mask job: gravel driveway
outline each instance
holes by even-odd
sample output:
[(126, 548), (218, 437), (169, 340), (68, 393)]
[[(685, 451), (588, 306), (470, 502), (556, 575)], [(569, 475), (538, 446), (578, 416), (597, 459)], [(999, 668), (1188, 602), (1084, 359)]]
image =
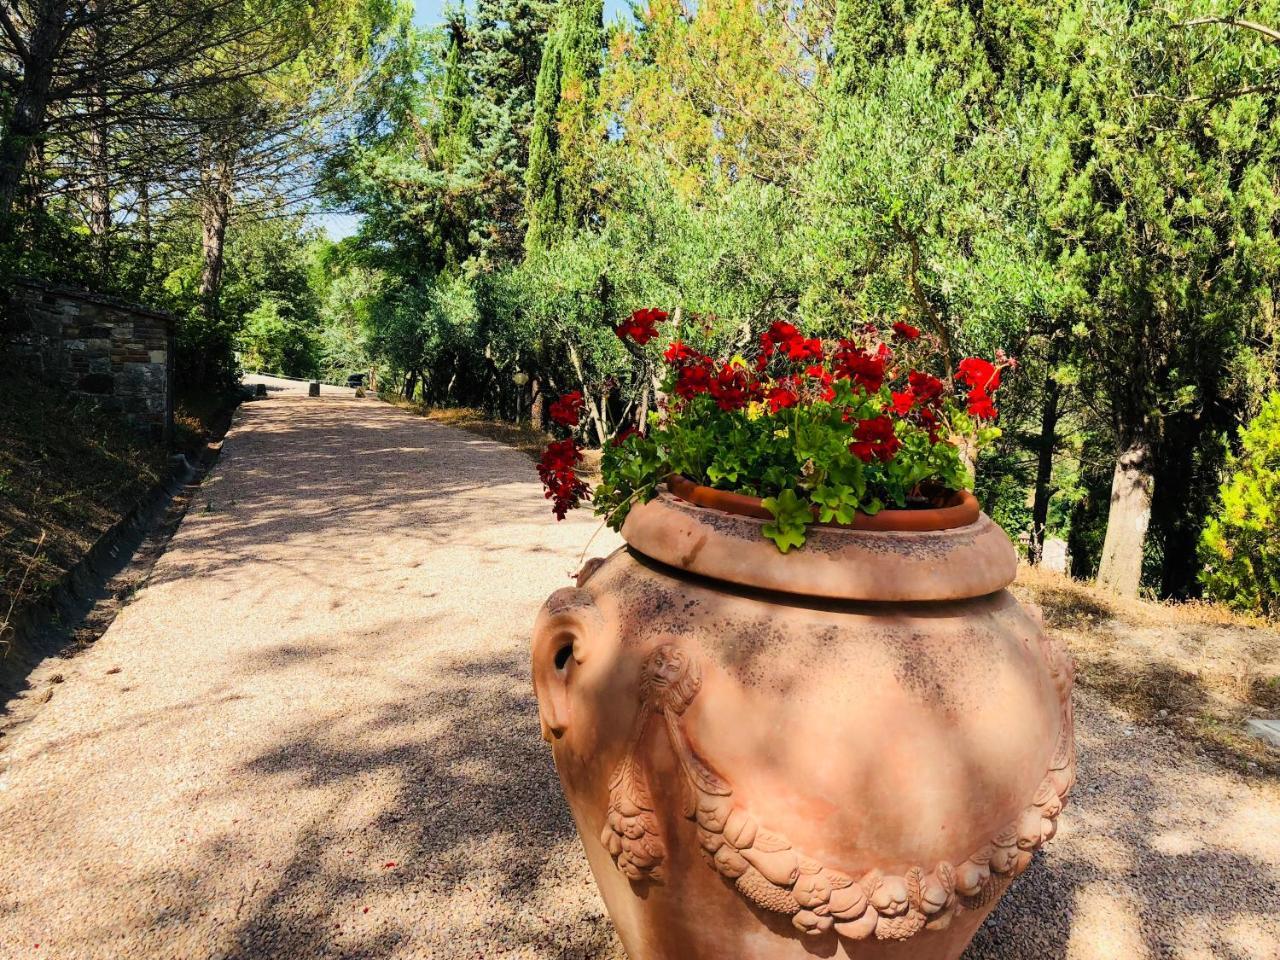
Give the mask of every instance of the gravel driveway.
[[(527, 676), (527, 633), (538, 604), (567, 580), (596, 524), (584, 514), (554, 523), (526, 458), (492, 441), (442, 427), (377, 402), (330, 395), (314, 400), (282, 393), (242, 407), (221, 458), (151, 577), (98, 643), (72, 660), (50, 662), (32, 680), (53, 698), (0, 740), (0, 957), (80, 958), (620, 958), (542, 745)], [(1079, 702), (1082, 789), (1048, 852), (1019, 882), (967, 956), (1014, 960), (1280, 957), (1280, 797), (1275, 784), (1245, 781), (1178, 752), (1172, 744), (1084, 697)], [(618, 541), (605, 531), (591, 551), (604, 553)]]

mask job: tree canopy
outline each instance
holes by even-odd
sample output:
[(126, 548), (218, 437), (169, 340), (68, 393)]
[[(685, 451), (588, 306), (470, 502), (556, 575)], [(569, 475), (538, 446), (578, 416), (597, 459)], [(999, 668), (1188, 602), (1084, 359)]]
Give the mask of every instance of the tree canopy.
[[(600, 0), (483, 0), (447, 11), (439, 28), (420, 29), (397, 0), (327, 0), (292, 18), (288, 2), (22, 0), (0, 19), (0, 204), (8, 211), (5, 264), (29, 272), (35, 264), (181, 310), (199, 356), (236, 346), (255, 363), (300, 371), (374, 369), (380, 385), (426, 403), (479, 405), (495, 416), (541, 415), (546, 394), (581, 389), (591, 438), (601, 444), (659, 404), (654, 363), (666, 343), (624, 346), (612, 332), (635, 309), (657, 305), (672, 312), (671, 336), (728, 356), (748, 348), (775, 319), (833, 337), (873, 320), (904, 320), (939, 338), (952, 365), (971, 352), (1007, 351), (1019, 364), (1006, 383), (1000, 438), (975, 465), (979, 497), (1035, 561), (1048, 535), (1069, 540), (1074, 570), (1126, 593), (1194, 594), (1201, 589), (1200, 538), (1246, 424), (1276, 386), (1280, 203), (1280, 2), (1137, 5), (1121, 0), (998, 0), (994, 2), (651, 0), (605, 25)], [(360, 216), (356, 235), (333, 243), (315, 235), (297, 215), (313, 200)], [(143, 34), (130, 39), (115, 24), (147, 13)]]

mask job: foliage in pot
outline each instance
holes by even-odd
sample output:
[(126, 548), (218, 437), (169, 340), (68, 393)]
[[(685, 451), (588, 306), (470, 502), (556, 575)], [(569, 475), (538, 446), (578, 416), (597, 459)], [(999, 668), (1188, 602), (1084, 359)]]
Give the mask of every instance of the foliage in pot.
[[(589, 499), (612, 528), (620, 529), (632, 505), (649, 501), (669, 474), (678, 474), (712, 488), (760, 497), (773, 518), (762, 530), (783, 552), (803, 545), (812, 522), (852, 525), (857, 514), (935, 505), (971, 484), (968, 460), (999, 435), (994, 399), (1003, 371), (1015, 363), (999, 352), (993, 362), (972, 356), (959, 362), (953, 376), (947, 366), (937, 341), (904, 322), (893, 323), (887, 332), (871, 323), (852, 336), (831, 340), (803, 336), (793, 325), (778, 320), (762, 335), (754, 356), (713, 359), (675, 337), (661, 354), (665, 369), (658, 408), (641, 424), (624, 427), (603, 450), (601, 483), (593, 492), (577, 474), (582, 449), (574, 433), (547, 446), (538, 469), (558, 517)], [(617, 335), (638, 351), (658, 338), (658, 325), (668, 320), (666, 312), (652, 308), (639, 311), (617, 328)], [(572, 432), (580, 424), (584, 397), (577, 391), (562, 396), (551, 408), (552, 421)]]

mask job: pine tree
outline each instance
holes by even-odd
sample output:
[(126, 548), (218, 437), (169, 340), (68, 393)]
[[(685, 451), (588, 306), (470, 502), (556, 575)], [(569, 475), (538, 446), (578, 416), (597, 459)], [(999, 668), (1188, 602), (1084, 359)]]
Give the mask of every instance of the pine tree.
[(556, 240), (583, 223), (590, 209), (590, 144), (603, 40), (603, 0), (563, 0), (554, 30), (548, 37), (537, 82), (526, 184), (526, 209), (528, 223), (524, 247), (528, 255), (552, 246)]

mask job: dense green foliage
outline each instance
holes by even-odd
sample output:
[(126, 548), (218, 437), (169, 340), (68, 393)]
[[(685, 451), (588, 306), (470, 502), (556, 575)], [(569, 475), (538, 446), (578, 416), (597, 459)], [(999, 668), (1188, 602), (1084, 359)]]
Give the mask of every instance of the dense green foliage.
[[(389, 385), (429, 402), (480, 405), (497, 415), (540, 414), (545, 393), (583, 392), (585, 437), (601, 444), (662, 402), (655, 354), (625, 349), (611, 331), (635, 309), (655, 304), (674, 310), (671, 335), (716, 356), (744, 351), (773, 320), (786, 317), (814, 336), (846, 336), (871, 318), (905, 318), (939, 341), (948, 370), (961, 356), (1006, 348), (1020, 363), (1007, 379), (1000, 438), (978, 462), (977, 489), (988, 509), (1035, 554), (1044, 535), (1067, 537), (1076, 569), (1129, 592), (1142, 582), (1169, 596), (1198, 590), (1198, 566), (1183, 545), (1200, 534), (1237, 427), (1276, 380), (1280, 130), (1276, 108), (1280, 4), (1262, 3), (1241, 23), (1225, 5), (1141, 7), (1115, 0), (844, 4), (653, 0), (595, 42), (599, 6), (566, 0), (555, 10), (521, 6), (520, 28), (547, 30), (536, 85), (521, 34), (485, 11), (451, 14), (447, 30), (413, 38), (369, 93), (368, 136), (330, 168), (337, 199), (366, 213), (359, 236), (336, 256), (373, 294), (342, 320)], [(526, 187), (520, 207), (501, 202), (518, 170)], [(397, 114), (380, 108), (392, 91), (404, 108)], [(501, 128), (509, 146), (495, 152), (492, 136)], [(1138, 535), (1107, 539), (1110, 527)]]
[(245, 4), (206, 0), (125, 0), (107, 5), (85, 0), (15, 0), (0, 32), (0, 290), (14, 274), (83, 286), (172, 311), (178, 319), (179, 389), (221, 389), (235, 379), (238, 351), (246, 362), (312, 373), (323, 360), (323, 342), (313, 333), (319, 318), (319, 297), (310, 280), (318, 235), (307, 227), (306, 209), (315, 194), (315, 170), (346, 138), (355, 92), (395, 45), (385, 41), (408, 25), (412, 11), (395, 0), (270, 0)]
[(562, 0), (559, 16), (544, 45), (542, 62), (536, 89), (526, 189), (527, 227), (525, 237), (525, 249), (531, 256), (551, 246), (585, 224), (591, 206), (589, 198), (592, 116), (603, 41), (601, 23), (603, 7), (601, 0)]
[(1241, 451), (1229, 464), (1229, 477), (1220, 490), (1221, 505), (1207, 523), (1200, 541), (1200, 554), (1204, 564), (1201, 576), (1208, 593), (1238, 609), (1280, 618), (1280, 393), (1272, 393), (1257, 417), (1240, 430)]

